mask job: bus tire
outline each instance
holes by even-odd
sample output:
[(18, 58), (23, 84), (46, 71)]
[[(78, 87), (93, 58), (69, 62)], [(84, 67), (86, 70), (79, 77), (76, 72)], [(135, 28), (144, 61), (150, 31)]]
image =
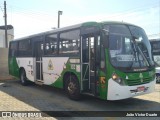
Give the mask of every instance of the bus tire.
[(156, 74), (156, 83), (160, 83), (160, 74)]
[(78, 80), (76, 76), (74, 75), (71, 75), (67, 76), (65, 84), (65, 91), (69, 98), (73, 100), (79, 100), (80, 98), (80, 88)]
[(28, 83), (25, 70), (23, 68), (20, 72), (20, 81), (23, 86), (29, 85), (28, 84)]

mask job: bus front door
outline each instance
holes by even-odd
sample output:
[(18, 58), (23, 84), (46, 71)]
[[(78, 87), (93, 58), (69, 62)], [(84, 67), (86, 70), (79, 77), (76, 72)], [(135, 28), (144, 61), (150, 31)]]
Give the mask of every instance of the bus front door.
[(99, 49), (100, 39), (98, 35), (93, 35), (95, 36), (82, 36), (81, 43), (81, 58), (82, 56), (81, 61), (82, 61), (81, 64), (82, 68), (81, 79), (81, 90), (85, 92), (93, 94), (95, 97), (98, 93), (97, 88), (98, 72), (99, 64), (97, 64), (97, 59), (99, 54), (100, 55), (99, 51), (100, 51)]
[(42, 41), (38, 41), (36, 42), (35, 43), (35, 83), (39, 84), (43, 84), (43, 72), (42, 69), (43, 71), (42, 67), (43, 65), (42, 64), (42, 60), (43, 46), (43, 42)]

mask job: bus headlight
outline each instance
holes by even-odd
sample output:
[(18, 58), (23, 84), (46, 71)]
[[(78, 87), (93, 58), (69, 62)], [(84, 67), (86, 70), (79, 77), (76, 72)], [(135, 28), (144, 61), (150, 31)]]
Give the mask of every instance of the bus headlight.
[(117, 80), (119, 78), (117, 74), (115, 73), (112, 74), (112, 79), (115, 80)]
[(121, 79), (123, 78), (121, 78), (115, 73), (112, 74), (112, 79), (116, 82), (121, 85), (124, 85), (124, 81)]

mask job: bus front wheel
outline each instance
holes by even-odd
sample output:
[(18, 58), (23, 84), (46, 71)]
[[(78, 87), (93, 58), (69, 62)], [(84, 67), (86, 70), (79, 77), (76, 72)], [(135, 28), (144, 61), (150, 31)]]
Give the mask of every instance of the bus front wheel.
[(65, 90), (70, 99), (77, 100), (81, 99), (80, 98), (80, 88), (79, 83), (76, 77), (77, 76), (71, 75), (69, 75), (66, 79), (65, 86)]
[(25, 70), (23, 68), (20, 72), (20, 80), (22, 85), (24, 86), (28, 85), (28, 83)]
[(156, 74), (156, 82), (159, 83), (160, 83), (160, 74)]

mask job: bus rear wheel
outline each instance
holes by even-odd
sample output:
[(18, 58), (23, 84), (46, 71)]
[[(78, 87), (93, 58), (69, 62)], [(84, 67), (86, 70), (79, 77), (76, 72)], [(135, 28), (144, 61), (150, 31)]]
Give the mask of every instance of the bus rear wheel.
[(69, 98), (75, 100), (79, 100), (80, 98), (80, 88), (78, 80), (76, 76), (74, 75), (69, 75), (66, 79), (65, 86), (65, 90)]
[(25, 70), (23, 68), (20, 72), (20, 80), (22, 85), (24, 86), (28, 85), (28, 83)]

